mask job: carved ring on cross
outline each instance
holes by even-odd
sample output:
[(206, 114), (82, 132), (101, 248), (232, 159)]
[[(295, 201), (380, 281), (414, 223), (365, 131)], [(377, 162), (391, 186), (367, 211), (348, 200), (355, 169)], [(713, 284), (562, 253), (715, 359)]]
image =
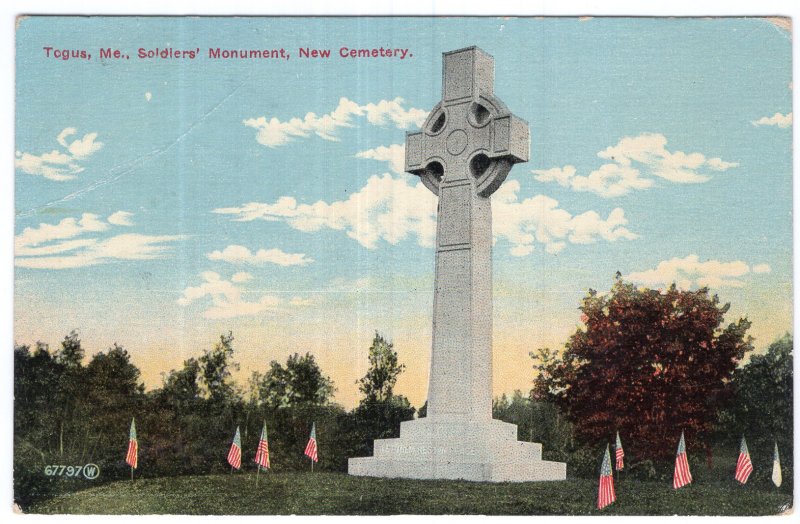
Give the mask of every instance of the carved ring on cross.
[(419, 133), (407, 133), (406, 170), (420, 177), (424, 185), (438, 197), (440, 185), (444, 182), (455, 182), (469, 177), (474, 180), (473, 188), (481, 197), (488, 197), (498, 189), (515, 163), (528, 161), (528, 124), (511, 114), (503, 103), (493, 95), (480, 94), (476, 99), (455, 104), (438, 103), (429, 114)]

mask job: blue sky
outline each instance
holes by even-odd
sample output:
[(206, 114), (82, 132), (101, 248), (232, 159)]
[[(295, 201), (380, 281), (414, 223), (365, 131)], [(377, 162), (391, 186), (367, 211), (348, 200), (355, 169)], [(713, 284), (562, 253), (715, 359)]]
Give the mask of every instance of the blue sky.
[[(543, 345), (560, 346), (579, 323), (578, 303), (588, 288), (608, 289), (616, 270), (645, 286), (662, 287), (674, 280), (690, 289), (706, 283), (733, 307), (728, 319), (747, 314), (759, 350), (792, 327), (791, 268), (791, 41), (781, 22), (763, 19), (501, 18), (321, 19), (41, 18), (23, 20), (17, 32), (15, 339), (19, 344), (42, 340), (55, 345), (70, 329), (78, 328), (91, 354), (118, 342), (129, 348), (149, 387), (159, 386), (161, 373), (210, 346), (222, 331), (233, 330), (244, 375), (296, 351), (314, 353), (338, 385), (337, 399), (349, 406), (358, 398), (355, 380), (366, 372), (368, 344), (375, 329), (391, 337), (408, 369), (397, 388), (417, 404), (424, 402), (429, 359), (435, 198), (397, 165), (406, 131), (416, 129), (441, 96), (441, 52), (476, 44), (496, 58), (496, 94), (531, 127), (531, 161), (516, 166), (494, 198), (495, 393), (528, 387), (531, 375), (527, 352)], [(207, 48), (287, 49), (290, 60), (209, 60)], [(409, 48), (409, 58), (346, 59), (337, 57), (339, 48)], [(139, 60), (134, 56), (139, 48), (201, 49), (196, 60)], [(46, 58), (44, 48), (88, 50), (92, 60)], [(330, 60), (300, 59), (299, 47), (333, 50)], [(100, 47), (120, 48), (131, 60), (99, 60)]]

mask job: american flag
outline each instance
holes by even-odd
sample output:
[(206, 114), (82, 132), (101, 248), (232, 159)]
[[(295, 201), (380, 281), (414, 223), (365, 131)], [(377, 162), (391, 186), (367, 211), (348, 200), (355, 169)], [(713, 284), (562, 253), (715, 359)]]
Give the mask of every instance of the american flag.
[(782, 474), (779, 455), (777, 444), (775, 442), (773, 462), (772, 480), (776, 487), (780, 487), (782, 483)]
[(749, 453), (745, 439), (743, 435), (740, 447), (740, 451), (736, 466), (735, 475), (735, 479), (742, 484), (745, 484), (753, 470), (753, 466), (750, 458)]
[(682, 431), (679, 443), (677, 453), (675, 464), (673, 483), (673, 488), (678, 489), (692, 482), (692, 478), (689, 467), (686, 451), (684, 435)]
[(617, 470), (623, 470), (624, 466), (624, 452), (618, 431), (616, 437), (615, 449), (616, 467)]
[(310, 436), (304, 454), (310, 458), (314, 462), (318, 462), (318, 452), (317, 447), (315, 427), (315, 423), (312, 423), (312, 427)]
[(258, 467), (263, 468), (270, 468), (268, 442), (266, 423), (264, 422), (255, 457), (254, 461), (258, 464)]
[(598, 495), (597, 508), (602, 509), (615, 501), (616, 497), (614, 489), (614, 485), (609, 448), (607, 444), (604, 456), (600, 474)]
[(239, 427), (237, 426), (236, 432), (230, 449), (227, 456), (227, 462), (234, 468), (238, 470), (241, 466), (241, 441)]
[(131, 427), (130, 425), (129, 442), (126, 457), (126, 462), (132, 469), (136, 469), (138, 466), (138, 443), (135, 424), (135, 421), (132, 417)]

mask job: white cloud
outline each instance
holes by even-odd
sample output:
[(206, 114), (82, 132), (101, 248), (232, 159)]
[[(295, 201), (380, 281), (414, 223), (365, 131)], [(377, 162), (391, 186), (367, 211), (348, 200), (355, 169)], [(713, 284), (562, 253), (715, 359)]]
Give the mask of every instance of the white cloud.
[(250, 273), (246, 272), (237, 272), (231, 277), (231, 281), (235, 283), (240, 283), (249, 281), (253, 279), (253, 277)]
[(555, 182), (564, 187), (571, 187), (571, 182), (576, 173), (576, 168), (571, 165), (567, 165), (562, 168), (556, 167), (544, 170), (533, 170), (532, 172), (538, 176), (534, 177), (539, 181), (544, 182)]
[(85, 134), (82, 139), (77, 139), (68, 144), (66, 138), (75, 134), (78, 130), (71, 127), (65, 129), (58, 135), (57, 140), (60, 145), (68, 150), (74, 159), (79, 160), (88, 157), (102, 148), (103, 143), (96, 141), (97, 136), (96, 132)]
[[(346, 200), (329, 203), (322, 201), (311, 204), (301, 204), (291, 197), (282, 197), (272, 204), (252, 202), (239, 207), (214, 209), (215, 213), (230, 215), (234, 221), (283, 221), (295, 229), (306, 232), (314, 232), (325, 228), (343, 231), (368, 249), (375, 249), (381, 240), (393, 244), (412, 236), (416, 237), (418, 244), (425, 247), (432, 247), (435, 240), (437, 199), (420, 183), (411, 186), (405, 179), (394, 179), (388, 173), (381, 176), (372, 176), (364, 187)], [(519, 181), (512, 180), (503, 185), (493, 196), (493, 222), (495, 238), (509, 241), (512, 255), (524, 256), (533, 251), (535, 242), (542, 244), (548, 253), (555, 253), (564, 248), (567, 242), (575, 244), (591, 243), (600, 239), (611, 241), (637, 238), (625, 226), (627, 222), (622, 209), (616, 208), (604, 219), (594, 211), (573, 215), (558, 207), (558, 202), (542, 195), (523, 200), (518, 199)]]
[(313, 300), (309, 299), (310, 298), (297, 297), (293, 297), (289, 302), (291, 306), (296, 306), (300, 307), (313, 305)]
[(237, 208), (215, 208), (214, 213), (232, 215), (235, 221), (250, 221), (258, 219), (269, 221), (283, 221), (295, 229), (306, 232), (314, 232), (325, 228), (342, 231), (365, 247), (371, 249), (375, 248), (380, 240), (395, 244), (414, 234), (421, 245), (429, 247), (434, 245), (436, 226), (436, 199), (420, 182), (410, 186), (404, 179), (394, 179), (388, 173), (380, 176), (375, 175), (369, 178), (365, 186), (346, 200), (329, 203), (321, 201), (311, 204), (300, 204), (292, 197), (281, 197), (273, 204), (251, 202)]
[(30, 257), (52, 255), (73, 251), (80, 248), (89, 247), (96, 244), (96, 239), (78, 239), (74, 240), (68, 240), (59, 242), (45, 246), (38, 247), (26, 246), (16, 249), (16, 257)]
[(667, 138), (660, 134), (643, 134), (635, 137), (624, 137), (615, 146), (611, 146), (598, 153), (598, 157), (613, 161), (602, 165), (587, 176), (577, 176), (575, 167), (571, 165), (543, 170), (533, 170), (537, 180), (543, 182), (554, 182), (577, 191), (586, 191), (595, 193), (606, 198), (618, 197), (634, 191), (648, 189), (654, 185), (654, 176), (675, 183), (700, 183), (708, 181), (710, 177), (701, 171), (705, 169), (716, 171), (723, 171), (738, 166), (738, 163), (725, 161), (717, 157), (708, 159), (701, 153), (685, 153), (681, 151), (670, 152), (666, 148)]
[[(121, 234), (103, 240), (91, 239), (60, 244), (38, 250), (16, 258), (15, 265), (19, 267), (42, 269), (64, 269), (84, 267), (107, 263), (117, 260), (143, 260), (161, 258), (169, 246), (163, 244), (181, 239), (181, 236), (152, 236), (137, 234)], [(73, 253), (59, 256), (31, 256), (53, 253), (71, 252)]]
[(400, 129), (405, 129), (409, 127), (413, 124), (417, 127), (421, 127), (427, 117), (428, 112), (424, 110), (413, 108), (407, 110), (403, 108), (404, 101), (401, 97), (397, 97), (393, 100), (383, 100), (375, 104), (371, 103), (361, 106), (361, 110), (366, 113), (367, 119), (371, 124), (376, 125), (383, 126), (391, 124)]
[(745, 282), (740, 278), (751, 272), (756, 273), (766, 273), (771, 270), (768, 264), (756, 264), (752, 268), (746, 263), (742, 261), (723, 262), (716, 260), (709, 260), (702, 262), (696, 254), (692, 254), (684, 258), (674, 258), (660, 262), (656, 268), (638, 272), (631, 273), (625, 277), (629, 280), (649, 286), (665, 288), (674, 283), (681, 289), (688, 289), (696, 287), (722, 288), (726, 287), (739, 288), (744, 286)]
[(728, 162), (724, 161), (717, 157), (708, 159), (706, 163), (708, 167), (716, 171), (724, 171), (730, 168), (738, 166), (738, 163)]
[(389, 146), (380, 146), (376, 148), (356, 153), (356, 157), (371, 159), (388, 163), (390, 168), (394, 173), (403, 174), (405, 165), (405, 149), (403, 144), (393, 144)]
[(152, 97), (152, 93), (150, 92), (146, 92), (145, 95), (144, 95), (147, 102), (151, 101)]
[(210, 319), (226, 319), (238, 317), (256, 316), (264, 313), (276, 311), (287, 305), (294, 306), (308, 305), (306, 300), (296, 296), (288, 303), (278, 296), (266, 294), (262, 295), (255, 301), (248, 301), (243, 298), (244, 289), (236, 285), (252, 280), (250, 273), (240, 272), (233, 275), (230, 280), (225, 280), (218, 273), (207, 271), (200, 274), (203, 281), (200, 285), (187, 287), (177, 301), (179, 305), (186, 306), (192, 303), (210, 297), (210, 307), (203, 312), (203, 317)]
[(763, 117), (750, 123), (755, 126), (776, 126), (780, 128), (787, 128), (791, 126), (793, 121), (793, 113), (791, 112), (785, 115), (777, 112), (771, 117)]
[(71, 218), (66, 218), (54, 225), (42, 223), (36, 228), (29, 227), (25, 228), (22, 233), (15, 237), (15, 249), (17, 254), (29, 247), (55, 240), (61, 240), (75, 237), (88, 232), (99, 232), (106, 231), (110, 226), (101, 220), (98, 215), (88, 213), (84, 213), (80, 219)]
[(268, 120), (265, 116), (243, 120), (243, 125), (257, 130), (256, 141), (268, 147), (276, 147), (285, 144), (295, 138), (304, 138), (314, 134), (326, 140), (336, 141), (337, 130), (342, 127), (353, 127), (352, 118), (365, 116), (370, 124), (383, 126), (392, 125), (401, 129), (407, 128), (411, 125), (421, 126), (427, 116), (427, 112), (419, 109), (411, 108), (406, 110), (403, 106), (404, 100), (399, 97), (392, 100), (382, 100), (376, 104), (370, 103), (362, 106), (342, 96), (337, 107), (330, 113), (319, 116), (312, 112), (307, 113), (303, 118), (294, 117), (287, 121), (282, 121), (274, 117)]
[(612, 242), (621, 239), (634, 239), (638, 237), (625, 227), (627, 221), (621, 208), (615, 208), (604, 220), (596, 211), (588, 211), (575, 216), (560, 207), (558, 201), (543, 195), (538, 195), (520, 201), (518, 195), (520, 184), (516, 179), (505, 183), (493, 196), (493, 223), (495, 239), (506, 239), (512, 246), (510, 253), (515, 256), (524, 256), (532, 252), (536, 242), (544, 245), (546, 252), (553, 254), (560, 252), (568, 242), (574, 244), (584, 244), (593, 243), (600, 239)]
[(121, 226), (132, 226), (131, 218), (133, 215), (133, 213), (125, 211), (118, 211), (110, 215), (107, 220), (111, 224)]
[(627, 166), (612, 163), (603, 165), (598, 169), (592, 172), (587, 176), (577, 176), (575, 166), (568, 165), (563, 168), (553, 168), (546, 170), (534, 170), (537, 181), (546, 182), (554, 181), (565, 187), (569, 187), (576, 191), (584, 191), (593, 192), (603, 197), (608, 198), (622, 196), (636, 189), (646, 189), (654, 185), (652, 180), (640, 177), (640, 173), (637, 169)]
[(74, 238), (94, 233), (101, 233), (109, 230), (112, 225), (131, 225), (128, 221), (132, 213), (119, 212), (111, 215), (106, 223), (95, 214), (84, 213), (80, 219), (66, 218), (55, 224), (41, 224), (37, 227), (28, 227), (15, 237), (15, 265), (19, 267), (42, 269), (64, 269), (91, 266), (118, 260), (137, 260), (161, 258), (169, 247), (168, 243), (181, 239), (181, 236), (155, 236), (136, 234), (121, 234), (102, 239), (96, 238)]
[(56, 181), (64, 181), (74, 179), (76, 174), (80, 173), (83, 169), (79, 165), (72, 162), (72, 157), (54, 150), (52, 152), (43, 154), (39, 156), (28, 153), (17, 151), (15, 157), (15, 167), (27, 174), (42, 176), (45, 178)]
[(239, 245), (229, 245), (223, 251), (216, 250), (206, 255), (210, 260), (223, 261), (234, 264), (238, 264), (261, 265), (269, 263), (285, 266), (304, 265), (312, 263), (313, 259), (301, 253), (286, 253), (279, 249), (275, 248), (267, 249), (260, 249), (254, 253), (250, 251), (247, 247)]
[(630, 166), (635, 162), (643, 165), (650, 174), (675, 183), (699, 183), (707, 181), (709, 177), (697, 172), (704, 167), (711, 167), (715, 170), (723, 171), (729, 168), (738, 166), (738, 163), (725, 162), (718, 158), (713, 159), (713, 166), (709, 166), (709, 162), (703, 154), (698, 152), (688, 154), (681, 151), (670, 152), (666, 149), (667, 139), (661, 134), (646, 133), (635, 137), (625, 137), (616, 144), (598, 153), (599, 158), (609, 159), (623, 166)]
[(103, 142), (96, 141), (97, 133), (87, 133), (81, 138), (68, 143), (67, 137), (74, 135), (78, 131), (72, 127), (68, 127), (60, 132), (56, 140), (66, 151), (54, 150), (48, 153), (37, 155), (25, 152), (17, 151), (15, 155), (15, 167), (27, 174), (35, 175), (56, 181), (64, 181), (74, 179), (76, 175), (85, 169), (77, 161), (84, 160), (102, 148)]
[(765, 263), (760, 263), (762, 264), (757, 264), (752, 267), (752, 271), (757, 274), (763, 274), (770, 273), (771, 269), (770, 265)]

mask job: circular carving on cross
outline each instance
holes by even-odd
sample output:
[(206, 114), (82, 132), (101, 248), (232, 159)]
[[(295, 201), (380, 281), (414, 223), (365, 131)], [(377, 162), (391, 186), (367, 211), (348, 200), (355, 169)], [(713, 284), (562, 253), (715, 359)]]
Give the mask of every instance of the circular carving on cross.
[(461, 129), (456, 129), (450, 133), (447, 139), (446, 146), (448, 153), (455, 156), (459, 155), (466, 149), (468, 141), (467, 133)]
[(487, 198), (500, 187), (514, 164), (527, 161), (529, 153), (529, 133), (527, 123), (512, 114), (501, 100), (494, 95), (494, 62), (492, 57), (475, 46), (443, 54), (443, 82), (442, 99), (431, 111), (420, 132), (407, 133), (405, 170), (418, 176), (429, 190), (438, 196), (441, 187), (469, 181), (475, 194)]

